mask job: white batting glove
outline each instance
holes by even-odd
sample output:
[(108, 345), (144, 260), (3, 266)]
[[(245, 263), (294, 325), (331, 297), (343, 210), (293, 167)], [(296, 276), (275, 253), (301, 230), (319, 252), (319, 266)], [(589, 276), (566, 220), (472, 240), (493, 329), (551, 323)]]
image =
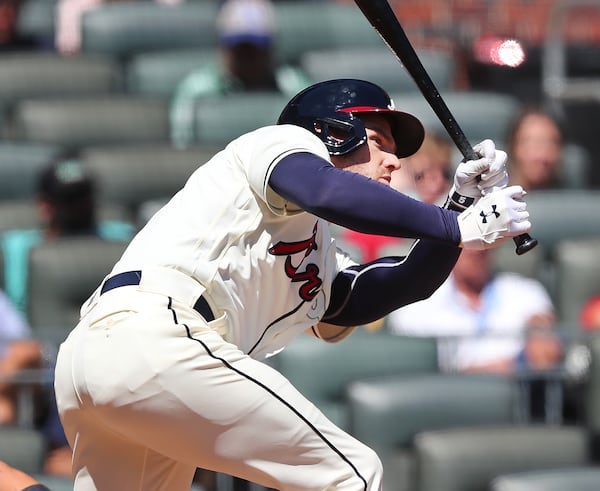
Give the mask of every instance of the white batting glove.
[(460, 246), (466, 249), (475, 249), (480, 250), (498, 246), (510, 238), (520, 235), (529, 231), (531, 227), (524, 197), (526, 193), (521, 186), (516, 185), (493, 191), (481, 198), (476, 204), (472, 205), (458, 216), (458, 222), (461, 235), (461, 242)]
[(506, 187), (508, 180), (508, 175), (506, 171), (506, 164), (507, 156), (506, 152), (496, 149), (493, 141), (488, 139), (473, 147), (474, 151), (482, 157), (477, 160), (470, 160), (459, 164), (455, 172), (453, 184), (449, 194), (449, 204), (455, 209), (460, 211), (477, 202), (480, 197), (486, 195), (494, 189)]

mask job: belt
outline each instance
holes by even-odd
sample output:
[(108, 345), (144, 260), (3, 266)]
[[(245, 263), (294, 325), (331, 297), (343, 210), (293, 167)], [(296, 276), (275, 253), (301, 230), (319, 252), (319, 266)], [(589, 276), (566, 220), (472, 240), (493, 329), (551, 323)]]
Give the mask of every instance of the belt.
[[(132, 286), (139, 285), (142, 277), (142, 271), (138, 270), (136, 271), (129, 271), (117, 274), (107, 279), (102, 286), (100, 293), (100, 295), (117, 288), (124, 286)], [(197, 311), (207, 322), (213, 321), (215, 317), (206, 299), (201, 295), (194, 304), (193, 309)]]

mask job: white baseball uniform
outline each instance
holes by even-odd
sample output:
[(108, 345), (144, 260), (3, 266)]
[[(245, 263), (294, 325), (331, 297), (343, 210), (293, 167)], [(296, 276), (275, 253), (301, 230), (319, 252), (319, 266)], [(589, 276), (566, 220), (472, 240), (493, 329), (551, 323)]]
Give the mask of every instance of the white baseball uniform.
[[(62, 422), (74, 453), (75, 490), (188, 490), (197, 466), (230, 474), (273, 488), (284, 490), (375, 490), (381, 487), (381, 463), (373, 451), (332, 424), (281, 375), (260, 360), (280, 351), (304, 330), (318, 322), (327, 308), (333, 277), (353, 261), (337, 249), (325, 221), (300, 210), (277, 195), (267, 185), (271, 171), (283, 157), (293, 152), (311, 152), (329, 161), (327, 149), (318, 138), (302, 128), (284, 125), (262, 128), (238, 138), (192, 175), (184, 187), (139, 232), (107, 278), (126, 278), (125, 283), (108, 279), (83, 306), (81, 321), (59, 349), (55, 386)], [(210, 308), (203, 318), (194, 307), (200, 297)]]

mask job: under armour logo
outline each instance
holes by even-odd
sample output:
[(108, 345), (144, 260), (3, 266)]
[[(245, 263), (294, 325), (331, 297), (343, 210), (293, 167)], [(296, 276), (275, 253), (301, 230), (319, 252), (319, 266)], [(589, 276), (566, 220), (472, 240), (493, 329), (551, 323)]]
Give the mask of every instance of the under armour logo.
[(497, 206), (495, 205), (491, 205), (492, 212), (486, 213), (483, 211), (480, 212), (480, 216), (482, 217), (482, 223), (487, 223), (487, 217), (494, 215), (497, 219), (500, 215), (500, 213), (496, 211)]

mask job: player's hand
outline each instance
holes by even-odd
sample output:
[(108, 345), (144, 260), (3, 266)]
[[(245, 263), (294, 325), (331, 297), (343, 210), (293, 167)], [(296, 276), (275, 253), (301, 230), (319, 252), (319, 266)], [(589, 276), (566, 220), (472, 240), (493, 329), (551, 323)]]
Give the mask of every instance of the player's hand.
[(507, 153), (501, 150), (495, 148), (495, 143), (491, 140), (484, 140), (473, 148), (479, 154), (490, 161), (489, 169), (480, 175), (477, 186), (481, 193), (481, 196), (485, 196), (494, 190), (505, 188), (508, 184), (509, 178), (506, 168), (507, 157)]
[(524, 197), (526, 193), (521, 186), (516, 185), (500, 189), (494, 190), (469, 207), (457, 217), (461, 236), (461, 242), (460, 246), (466, 249), (486, 249), (497, 246), (509, 239), (527, 232), (531, 229), (531, 225)]
[(492, 189), (505, 187), (508, 182), (508, 176), (506, 169), (507, 154), (503, 151), (495, 149), (494, 141), (487, 139), (475, 146), (474, 150), (480, 157), (479, 159), (466, 161), (459, 164), (455, 172), (452, 189), (449, 194), (449, 198), (455, 209), (462, 210), (475, 203), (482, 196), (490, 193)]

